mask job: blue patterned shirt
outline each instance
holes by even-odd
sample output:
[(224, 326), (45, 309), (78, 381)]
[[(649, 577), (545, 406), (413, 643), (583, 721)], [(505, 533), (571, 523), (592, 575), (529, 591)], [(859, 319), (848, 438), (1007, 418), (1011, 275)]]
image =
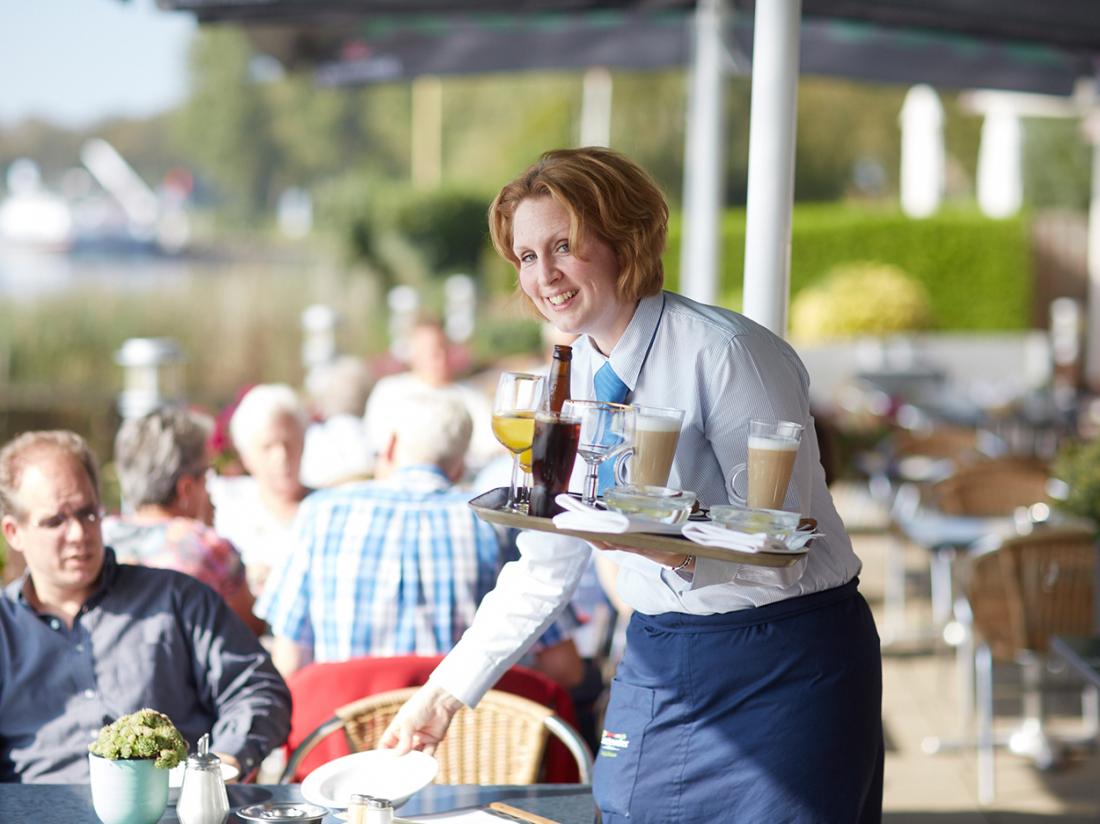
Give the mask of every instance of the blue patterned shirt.
[(373, 481), (316, 492), (302, 502), (296, 521), (294, 544), (283, 565), (275, 568), (254, 611), (270, 623), (272, 633), (312, 648), (315, 661), (336, 661), (364, 655), (439, 654), (450, 650), (472, 621), (479, 602), (494, 585), (500, 561), (500, 544), (494, 528), (479, 520), (467, 504), (470, 493), (452, 487), (442, 472), (433, 467), (405, 467), (386, 481)]

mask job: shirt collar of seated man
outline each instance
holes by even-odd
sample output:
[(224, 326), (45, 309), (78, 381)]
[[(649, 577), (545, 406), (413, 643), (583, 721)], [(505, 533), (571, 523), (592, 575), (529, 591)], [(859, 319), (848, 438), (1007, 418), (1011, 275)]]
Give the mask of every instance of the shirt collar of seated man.
[(76, 454), (60, 445), (46, 441), (29, 444), (15, 459), (15, 469), (9, 494), (12, 500), (0, 520), (0, 527), (10, 548), (23, 556), (27, 569), (22, 592), (30, 606), (38, 612), (61, 618), (70, 629), (81, 609), (97, 588), (104, 563), (105, 552), (101, 530), (102, 511), (95, 480)]

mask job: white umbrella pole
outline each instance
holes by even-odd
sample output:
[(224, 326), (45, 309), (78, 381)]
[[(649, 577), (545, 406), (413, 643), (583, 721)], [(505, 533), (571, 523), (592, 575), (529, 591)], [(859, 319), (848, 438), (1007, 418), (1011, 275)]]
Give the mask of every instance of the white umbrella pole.
[(695, 13), (695, 37), (686, 133), (683, 225), (682, 232), (680, 292), (688, 297), (706, 303), (715, 303), (720, 262), (719, 230), (722, 202), (724, 169), (723, 138), (724, 107), (722, 98), (723, 76), (722, 65), (724, 0), (700, 0)]
[(769, 0), (756, 3), (755, 11), (746, 231), (744, 309), (748, 316), (780, 335), (785, 335), (789, 296), (791, 217), (793, 195), (799, 61), (799, 32), (801, 0)]

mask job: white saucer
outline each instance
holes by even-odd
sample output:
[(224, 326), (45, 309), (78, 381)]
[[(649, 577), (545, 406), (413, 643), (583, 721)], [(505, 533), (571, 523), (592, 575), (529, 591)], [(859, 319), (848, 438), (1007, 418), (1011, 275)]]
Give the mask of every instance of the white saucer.
[(432, 757), (416, 750), (398, 757), (393, 750), (377, 749), (349, 755), (324, 764), (308, 775), (301, 785), (302, 797), (308, 802), (334, 809), (347, 808), (351, 794), (359, 793), (390, 800), (394, 807), (399, 807), (415, 793), (432, 782), (439, 770), (439, 763)]

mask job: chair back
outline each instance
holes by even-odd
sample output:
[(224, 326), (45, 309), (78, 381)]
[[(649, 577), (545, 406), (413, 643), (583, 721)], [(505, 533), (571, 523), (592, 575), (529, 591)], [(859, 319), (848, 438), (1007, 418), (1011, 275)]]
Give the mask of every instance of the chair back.
[[(309, 664), (286, 679), (292, 698), (291, 730), (286, 744), (292, 753), (317, 730), (334, 718), (337, 709), (366, 697), (398, 689), (423, 685), (443, 656), (398, 656), (389, 658), (365, 656), (347, 661)], [(549, 709), (552, 714), (571, 726), (576, 726), (575, 708), (567, 690), (543, 674), (521, 666), (514, 666), (503, 675), (496, 685), (497, 690), (522, 696)], [(333, 734), (322, 738), (297, 762), (290, 778), (299, 782), (318, 766), (355, 751), (347, 736)], [(544, 780), (549, 783), (572, 783), (580, 779), (576, 759), (559, 740), (551, 740), (545, 750)]]
[[(550, 709), (527, 699), (491, 689), (474, 709), (464, 707), (454, 717), (447, 735), (434, 753), (441, 767), (436, 782), (443, 784), (530, 784), (536, 781), (549, 732), (545, 721), (554, 714)], [(417, 688), (404, 688), (365, 698), (337, 710), (350, 746), (357, 751), (376, 748), (385, 729), (401, 707)]]
[(973, 558), (968, 585), (968, 594), (975, 626), (998, 660), (1015, 660), (1025, 653), (1046, 653), (1051, 635), (1092, 635), (1095, 622), (1093, 606), (1097, 557), (1094, 532), (1078, 528), (1038, 528), (1030, 534), (1007, 539), (993, 549)]
[(935, 483), (930, 492), (938, 509), (947, 514), (980, 517), (993, 517), (1011, 514), (1018, 507), (1048, 500), (1047, 486), (1049, 474), (1041, 464), (1016, 458), (983, 460), (959, 466), (951, 475)]

